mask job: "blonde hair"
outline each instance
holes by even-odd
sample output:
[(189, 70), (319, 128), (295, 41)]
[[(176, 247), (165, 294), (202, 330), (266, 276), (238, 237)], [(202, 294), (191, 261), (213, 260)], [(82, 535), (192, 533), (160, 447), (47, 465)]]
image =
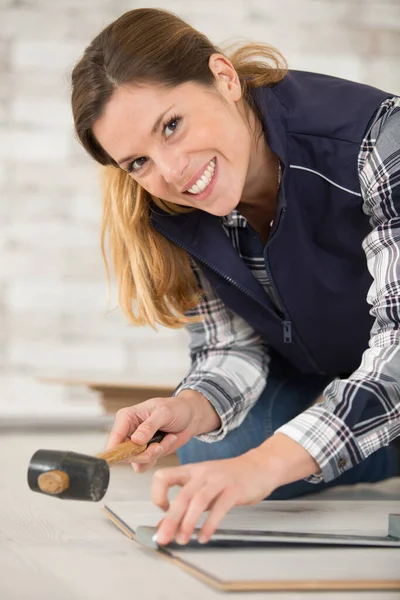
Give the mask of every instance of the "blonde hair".
[[(156, 9), (138, 9), (127, 12), (107, 27), (91, 42), (72, 72), (72, 108), (77, 136), (88, 153), (103, 166), (102, 179), (103, 200), (102, 251), (108, 276), (109, 272), (106, 250), (106, 240), (110, 246), (113, 265), (117, 281), (119, 305), (130, 322), (139, 325), (149, 324), (154, 327), (158, 323), (168, 327), (179, 327), (192, 320), (186, 313), (198, 303), (200, 294), (188, 254), (156, 231), (150, 221), (152, 203), (172, 215), (192, 210), (152, 196), (117, 165), (96, 140), (92, 128), (116, 89), (126, 83), (153, 82), (172, 88), (190, 80), (212, 88), (215, 79), (208, 65), (210, 56), (220, 51), (209, 39), (172, 13)], [(244, 43), (225, 52), (240, 77), (245, 104), (257, 114), (250, 90), (256, 87), (275, 84), (283, 79), (287, 71), (286, 61), (279, 51), (269, 45), (257, 43)]]

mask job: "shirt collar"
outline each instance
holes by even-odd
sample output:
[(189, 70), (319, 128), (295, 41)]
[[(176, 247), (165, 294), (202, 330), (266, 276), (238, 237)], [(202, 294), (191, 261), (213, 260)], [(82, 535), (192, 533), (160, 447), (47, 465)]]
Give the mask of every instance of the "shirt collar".
[(243, 228), (247, 226), (247, 221), (245, 217), (244, 218), (236, 208), (232, 212), (225, 216), (221, 218), (222, 224), (228, 227), (238, 228), (241, 227)]

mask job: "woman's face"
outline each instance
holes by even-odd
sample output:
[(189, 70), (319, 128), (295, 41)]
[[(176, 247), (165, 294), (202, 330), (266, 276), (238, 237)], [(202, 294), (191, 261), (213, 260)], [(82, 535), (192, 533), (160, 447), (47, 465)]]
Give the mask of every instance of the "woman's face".
[(116, 90), (93, 128), (94, 135), (106, 152), (144, 188), (151, 194), (168, 202), (200, 209), (217, 216), (228, 215), (239, 203), (247, 180), (251, 175), (250, 155), (252, 135), (247, 121), (243, 115), (240, 84), (231, 64), (222, 55), (213, 55), (210, 59), (210, 67), (216, 78), (216, 86), (210, 89), (198, 84), (189, 82), (173, 88), (160, 87), (155, 85), (123, 86)]

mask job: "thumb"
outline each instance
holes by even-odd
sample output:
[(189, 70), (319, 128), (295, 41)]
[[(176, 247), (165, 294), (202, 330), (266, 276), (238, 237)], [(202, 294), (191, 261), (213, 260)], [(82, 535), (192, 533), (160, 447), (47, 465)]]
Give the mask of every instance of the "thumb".
[(129, 409), (125, 408), (120, 410), (116, 413), (115, 420), (107, 442), (106, 450), (113, 448), (118, 444), (125, 441), (134, 427), (133, 423), (135, 416), (130, 414)]
[(131, 437), (132, 442), (139, 444), (147, 444), (158, 430), (161, 427), (162, 421), (154, 415), (152, 415), (142, 423), (138, 427), (133, 433)]

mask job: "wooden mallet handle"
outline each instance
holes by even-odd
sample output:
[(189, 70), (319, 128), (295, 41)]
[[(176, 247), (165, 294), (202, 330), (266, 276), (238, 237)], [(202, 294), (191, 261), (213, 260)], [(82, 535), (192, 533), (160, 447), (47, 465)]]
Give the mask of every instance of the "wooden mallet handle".
[(147, 449), (148, 444), (138, 445), (129, 440), (119, 444), (113, 448), (107, 451), (97, 454), (97, 458), (105, 460), (110, 465), (120, 462), (126, 458), (137, 455), (143, 452)]
[(147, 444), (140, 445), (136, 444), (130, 440), (124, 442), (107, 451), (97, 454), (97, 458), (104, 459), (110, 465), (120, 462), (126, 458), (137, 455), (145, 451), (151, 443), (161, 442), (167, 433), (158, 431)]

